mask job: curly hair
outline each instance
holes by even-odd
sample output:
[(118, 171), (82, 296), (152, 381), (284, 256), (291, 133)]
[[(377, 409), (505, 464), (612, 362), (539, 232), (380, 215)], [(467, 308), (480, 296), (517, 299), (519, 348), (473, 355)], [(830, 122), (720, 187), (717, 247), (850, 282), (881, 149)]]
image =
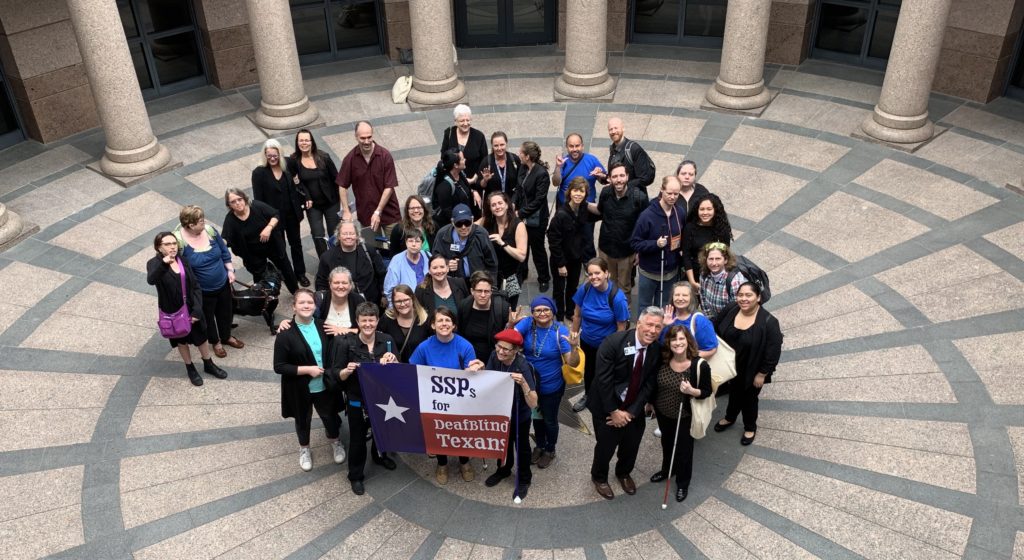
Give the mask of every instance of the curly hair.
[(688, 213), (687, 217), (687, 221), (696, 225), (699, 225), (699, 210), (700, 204), (706, 200), (710, 201), (712, 205), (714, 213), (711, 223), (714, 239), (729, 244), (733, 241), (732, 228), (720, 197), (712, 193), (708, 193), (699, 197), (693, 206), (694, 211)]

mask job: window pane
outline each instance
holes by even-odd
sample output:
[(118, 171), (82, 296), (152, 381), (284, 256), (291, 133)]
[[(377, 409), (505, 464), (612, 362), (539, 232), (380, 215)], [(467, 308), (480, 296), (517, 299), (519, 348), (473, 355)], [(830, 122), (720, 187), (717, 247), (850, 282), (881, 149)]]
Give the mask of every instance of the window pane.
[(898, 7), (901, 6), (901, 0), (879, 0), (879, 5), (883, 5), (894, 6)]
[(331, 12), (333, 18), (336, 47), (339, 51), (344, 49), (378, 45), (378, 31), (376, 5), (373, 1), (360, 4), (352, 4), (332, 3)]
[(677, 35), (680, 9), (682, 0), (637, 0), (636, 5), (634, 29), (635, 33), (656, 34)]
[(151, 40), (150, 45), (155, 65), (155, 72), (162, 87), (193, 77), (202, 75), (202, 68), (197, 50), (195, 33), (189, 30), (188, 32)]
[(499, 34), (498, 23), (499, 23), (498, 12), (498, 0), (466, 0), (467, 35), (472, 36), (494, 36)]
[(816, 47), (860, 56), (866, 27), (868, 10), (859, 8), (830, 4), (822, 4)]
[(1024, 88), (1024, 54), (1019, 55), (1015, 71), (1011, 81), (1011, 85), (1020, 88)]
[(687, 0), (684, 19), (684, 36), (723, 37), (726, 17), (727, 5), (727, 0)]
[(153, 83), (148, 69), (146, 65), (145, 58), (141, 42), (129, 43), (129, 48), (141, 90), (153, 89)]
[(545, 0), (511, 0), (512, 4), (513, 18), (512, 32), (515, 34), (543, 34), (545, 27)]
[(323, 5), (320, 4), (316, 6), (297, 8), (292, 8), (292, 19), (298, 54), (303, 55), (330, 51), (330, 45), (328, 37)]
[(17, 130), (18, 126), (10, 99), (7, 95), (7, 91), (2, 82), (0, 82), (0, 135)]
[(127, 38), (132, 38), (137, 37), (139, 34), (134, 18), (133, 11), (131, 6), (129, 0), (117, 0), (117, 6), (121, 22)]
[(885, 10), (877, 13), (872, 37), (868, 53), (869, 57), (888, 59), (892, 44), (898, 17), (898, 12), (893, 12)]
[(140, 17), (144, 30), (148, 33), (156, 33), (192, 25), (189, 7), (186, 0), (142, 0), (138, 2), (140, 9)]

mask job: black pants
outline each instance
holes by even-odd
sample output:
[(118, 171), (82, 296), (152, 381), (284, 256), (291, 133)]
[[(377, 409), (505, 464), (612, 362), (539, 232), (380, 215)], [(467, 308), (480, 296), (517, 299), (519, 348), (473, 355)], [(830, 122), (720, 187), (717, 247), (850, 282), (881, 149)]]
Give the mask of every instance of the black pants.
[(605, 413), (597, 414), (592, 413), (596, 441), (591, 471), (592, 480), (596, 482), (608, 482), (609, 462), (617, 452), (617, 462), (615, 468), (615, 478), (622, 478), (630, 474), (634, 468), (639, 448), (645, 429), (645, 417), (641, 415), (635, 418), (623, 427), (616, 428), (606, 424), (607, 419)]
[(515, 461), (514, 453), (518, 453), (518, 461), (517, 466), (519, 483), (528, 485), (532, 482), (531, 459), (531, 448), (529, 435), (530, 427), (530, 414), (520, 415), (518, 426), (510, 425), (510, 430), (507, 441), (507, 452), (505, 460), (497, 470), (498, 474), (507, 476), (512, 474), (512, 466)]
[(584, 372), (584, 384), (585, 394), (588, 393), (595, 374), (597, 347), (591, 346), (581, 340), (580, 343), (580, 348), (583, 352), (585, 357)]
[[(675, 475), (677, 486), (688, 490), (692, 474), (694, 440), (690, 434), (690, 416), (685, 414), (679, 421), (679, 432), (677, 441), (675, 435), (677, 419), (658, 414), (656, 418), (658, 426), (661, 431), (662, 461), (661, 472), (669, 476)], [(674, 462), (671, 466), (673, 472), (669, 472), (674, 442), (675, 439), (675, 457)]]
[[(350, 403), (347, 409), (347, 417), (349, 421), (349, 431), (350, 437), (348, 453), (348, 480), (353, 481), (360, 481), (364, 479), (364, 473), (367, 454), (366, 437), (369, 427), (369, 421), (364, 415), (364, 408), (360, 406), (354, 406)], [(371, 453), (375, 461), (379, 461), (381, 457), (374, 441), (371, 445)]]
[(283, 282), (290, 292), (294, 293), (298, 288), (297, 278), (294, 270), (286, 255), (283, 237), (279, 236), (272, 236), (265, 251), (254, 252), (254, 254), (243, 257), (243, 266), (252, 274), (254, 282), (261, 280), (267, 269), (267, 260), (272, 261), (281, 273)]
[(220, 290), (209, 292), (203, 291), (203, 308), (206, 324), (207, 341), (213, 346), (231, 338), (231, 326), (233, 314), (233, 305), (230, 288), (230, 283), (226, 282)]
[(318, 393), (311, 393), (309, 401), (302, 406), (300, 410), (296, 412), (294, 419), (295, 426), (300, 446), (305, 447), (309, 446), (312, 415), (314, 408), (321, 419), (324, 425), (327, 438), (332, 439), (338, 438), (341, 424), (341, 418), (335, 410), (336, 394), (326, 390)]
[(290, 217), (282, 220), (283, 231), (287, 240), (290, 249), (294, 272), (296, 276), (304, 276), (306, 272), (303, 249), (301, 244), (300, 221)]
[(519, 265), (519, 275), (521, 280), (528, 277), (528, 263), (532, 252), (534, 264), (537, 272), (537, 279), (539, 283), (550, 283), (551, 279), (547, 253), (545, 246), (545, 228), (527, 226), (528, 242), (526, 259)]
[(588, 222), (584, 224), (584, 244), (582, 254), (582, 262), (587, 262), (597, 256), (597, 254), (594, 242), (595, 236), (594, 237), (595, 224), (592, 222)]
[(762, 389), (751, 386), (744, 388), (737, 383), (738, 379), (734, 379), (730, 385), (732, 385), (729, 395), (729, 399), (726, 411), (725, 419), (730, 422), (735, 422), (741, 412), (743, 419), (744, 431), (756, 432), (757, 426), (756, 424), (758, 415), (758, 396)]
[[(448, 466), (448, 455), (437, 455), (436, 457), (438, 466)], [(469, 456), (458, 456), (460, 465), (469, 463)]]
[(567, 276), (563, 277), (559, 274), (553, 262), (551, 268), (553, 276), (553, 296), (557, 309), (555, 316), (558, 321), (562, 321), (567, 317), (571, 319), (575, 310), (575, 304), (572, 299), (579, 285), (579, 280), (582, 267), (582, 262), (567, 262), (565, 264), (567, 271)]

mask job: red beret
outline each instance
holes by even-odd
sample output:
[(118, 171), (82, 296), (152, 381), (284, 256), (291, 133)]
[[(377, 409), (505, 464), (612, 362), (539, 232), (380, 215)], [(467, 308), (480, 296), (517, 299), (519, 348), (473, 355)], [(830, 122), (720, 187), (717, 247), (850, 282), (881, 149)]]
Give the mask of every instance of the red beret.
[(502, 341), (520, 347), (524, 345), (524, 340), (521, 334), (514, 329), (505, 329), (496, 334), (494, 338), (497, 341)]

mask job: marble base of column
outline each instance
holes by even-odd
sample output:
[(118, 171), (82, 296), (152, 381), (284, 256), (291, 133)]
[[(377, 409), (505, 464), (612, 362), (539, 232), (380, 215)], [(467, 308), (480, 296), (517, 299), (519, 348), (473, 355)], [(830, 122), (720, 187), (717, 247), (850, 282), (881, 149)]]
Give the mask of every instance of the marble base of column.
[(7, 209), (5, 205), (0, 202), (0, 251), (6, 250), (31, 235), (39, 231), (39, 226), (31, 223), (26, 222), (17, 214)]
[(455, 74), (450, 77), (442, 80), (422, 80), (414, 76), (411, 89), (407, 97), (407, 103), (411, 111), (422, 111), (450, 107), (465, 102), (466, 94), (466, 89), (463, 81)]
[(556, 80), (554, 87), (554, 101), (576, 101), (609, 102), (613, 101), (616, 87), (616, 80), (608, 74), (607, 67), (597, 74), (580, 74), (564, 69), (562, 73)]
[(852, 137), (889, 146), (902, 151), (912, 153), (945, 131), (945, 128), (935, 126), (927, 117), (927, 113), (910, 117), (903, 117), (886, 113), (876, 106), (872, 114), (866, 117), (859, 130), (855, 130), (851, 135)]
[(308, 97), (304, 96), (300, 101), (285, 105), (272, 105), (261, 101), (259, 110), (248, 115), (249, 119), (268, 137), (287, 135), (303, 128), (315, 128), (325, 126), (325, 121), (320, 116), (316, 107), (309, 102)]
[(763, 79), (754, 84), (745, 85), (729, 84), (717, 78), (714, 84), (709, 88), (701, 105), (701, 109), (730, 113), (738, 113), (753, 116), (760, 116), (768, 106), (775, 93), (765, 87)]
[(107, 146), (103, 155), (100, 160), (91, 163), (86, 166), (125, 187), (129, 187), (152, 177), (182, 166), (182, 162), (172, 160), (169, 150), (154, 138), (151, 143), (144, 147), (133, 150), (115, 150)]

